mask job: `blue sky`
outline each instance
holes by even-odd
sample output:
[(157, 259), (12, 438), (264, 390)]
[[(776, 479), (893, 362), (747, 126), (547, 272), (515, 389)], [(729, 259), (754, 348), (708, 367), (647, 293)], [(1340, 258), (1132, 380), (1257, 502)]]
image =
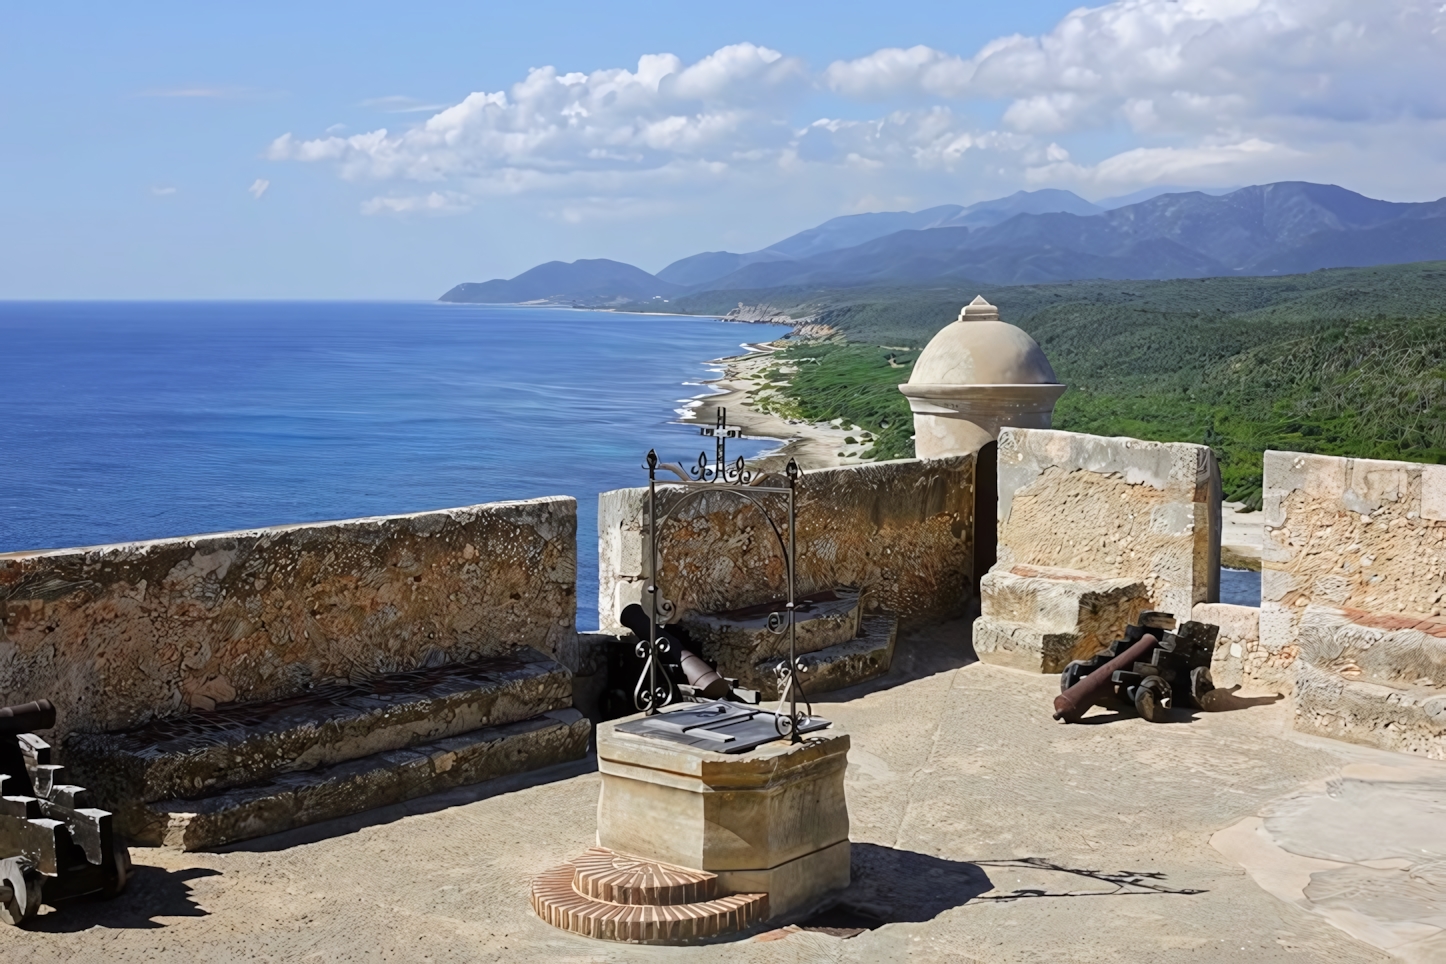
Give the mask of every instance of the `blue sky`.
[(1122, 0), (1089, 8), (1042, 0), (1003, 3), (744, 3), (329, 3), (8, 5), (0, 15), (0, 298), (432, 298), (456, 282), (512, 275), (543, 260), (609, 256), (653, 270), (697, 250), (752, 250), (835, 215), (979, 200), (1023, 188), (1064, 187), (1094, 199), (1161, 183), (1221, 186), (1287, 179), (1325, 180), (1391, 200), (1427, 200), (1446, 193), (1446, 4), (1403, 0)]

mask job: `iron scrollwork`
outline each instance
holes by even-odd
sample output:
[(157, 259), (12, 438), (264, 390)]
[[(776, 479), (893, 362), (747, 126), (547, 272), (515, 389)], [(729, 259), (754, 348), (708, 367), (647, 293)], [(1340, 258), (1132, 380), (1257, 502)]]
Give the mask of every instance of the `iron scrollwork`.
[[(633, 695), (636, 708), (652, 716), (676, 697), (676, 689), (661, 663), (670, 646), (659, 631), (675, 615), (675, 604), (666, 599), (658, 584), (660, 568), (659, 535), (663, 525), (690, 499), (709, 491), (732, 492), (754, 504), (768, 522), (785, 562), (787, 594), (784, 610), (768, 614), (769, 630), (788, 637), (788, 657), (777, 666), (779, 697), (775, 723), (780, 736), (787, 736), (794, 744), (802, 741), (797, 729), (813, 712), (804, 692), (801, 676), (806, 670), (796, 653), (795, 623), (796, 491), (801, 472), (796, 462), (790, 458), (784, 473), (786, 485), (767, 485), (763, 477), (747, 470), (742, 456), (730, 464), (726, 454), (726, 439), (742, 437), (742, 429), (726, 424), (726, 409), (718, 408), (714, 425), (701, 428), (700, 434), (715, 438), (715, 451), (711, 463), (706, 452), (700, 452), (697, 463), (685, 469), (673, 463), (661, 463), (654, 449), (646, 457), (649, 480), (647, 524), (648, 544), (645, 556), (650, 640), (640, 641), (636, 653), (646, 661)], [(684, 494), (665, 512), (659, 513), (658, 489), (660, 468), (678, 479), (662, 479), (660, 483), (684, 488)], [(773, 494), (786, 496), (786, 535), (758, 495)], [(806, 712), (798, 712), (801, 701)]]

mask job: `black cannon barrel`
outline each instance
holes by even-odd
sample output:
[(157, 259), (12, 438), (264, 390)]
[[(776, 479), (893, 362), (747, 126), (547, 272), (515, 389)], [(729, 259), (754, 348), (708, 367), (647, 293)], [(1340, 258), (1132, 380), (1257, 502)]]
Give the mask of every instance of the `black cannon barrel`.
[(1144, 659), (1159, 641), (1154, 634), (1146, 634), (1124, 652), (1091, 673), (1055, 699), (1053, 719), (1075, 724), (1098, 701), (1111, 691), (1112, 677), (1115, 671), (1131, 667), (1135, 662)]
[(56, 710), (48, 700), (43, 699), (26, 704), (0, 708), (0, 734), (16, 734), (52, 728), (56, 722)]

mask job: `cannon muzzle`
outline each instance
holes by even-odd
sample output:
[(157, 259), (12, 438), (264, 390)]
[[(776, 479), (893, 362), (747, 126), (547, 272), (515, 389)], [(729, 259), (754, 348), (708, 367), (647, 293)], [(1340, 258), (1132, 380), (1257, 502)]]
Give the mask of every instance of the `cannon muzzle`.
[(41, 700), (16, 706), (0, 708), (0, 734), (17, 734), (53, 728), (56, 722), (56, 710), (48, 700)]

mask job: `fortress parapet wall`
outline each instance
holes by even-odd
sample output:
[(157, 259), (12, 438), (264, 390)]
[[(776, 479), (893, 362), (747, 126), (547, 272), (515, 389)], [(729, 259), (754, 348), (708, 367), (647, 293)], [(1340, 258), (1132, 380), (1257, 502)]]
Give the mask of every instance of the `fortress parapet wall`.
[(575, 663), (576, 502), (572, 498), (554, 497), (413, 514), (280, 527), (84, 548), (0, 554), (0, 706), (48, 697), (62, 714), (55, 734), (123, 728), (233, 701), (275, 699), (301, 693), (318, 683), (353, 680), (500, 653), (527, 645), (569, 666)]
[(1446, 466), (1267, 451), (1264, 466), (1264, 524), (1260, 641), (1263, 649), (1280, 660), (1293, 661), (1298, 730), (1446, 759)]
[[(799, 595), (840, 586), (857, 586), (868, 592), (868, 607), (890, 610), (908, 622), (938, 621), (962, 613), (972, 594), (974, 459), (972, 455), (936, 460), (900, 460), (803, 472), (797, 488), (798, 588)], [(758, 507), (730, 492), (711, 492), (688, 503), (669, 522), (663, 534), (663, 565), (660, 581), (679, 618), (693, 612), (716, 612), (780, 599), (786, 584), (783, 558), (772, 530)], [(599, 618), (602, 629), (616, 629), (623, 606), (642, 601), (646, 488), (628, 488), (599, 494)], [(782, 496), (762, 496), (780, 523), (785, 518)], [(677, 486), (662, 488), (665, 506), (682, 495)]]

